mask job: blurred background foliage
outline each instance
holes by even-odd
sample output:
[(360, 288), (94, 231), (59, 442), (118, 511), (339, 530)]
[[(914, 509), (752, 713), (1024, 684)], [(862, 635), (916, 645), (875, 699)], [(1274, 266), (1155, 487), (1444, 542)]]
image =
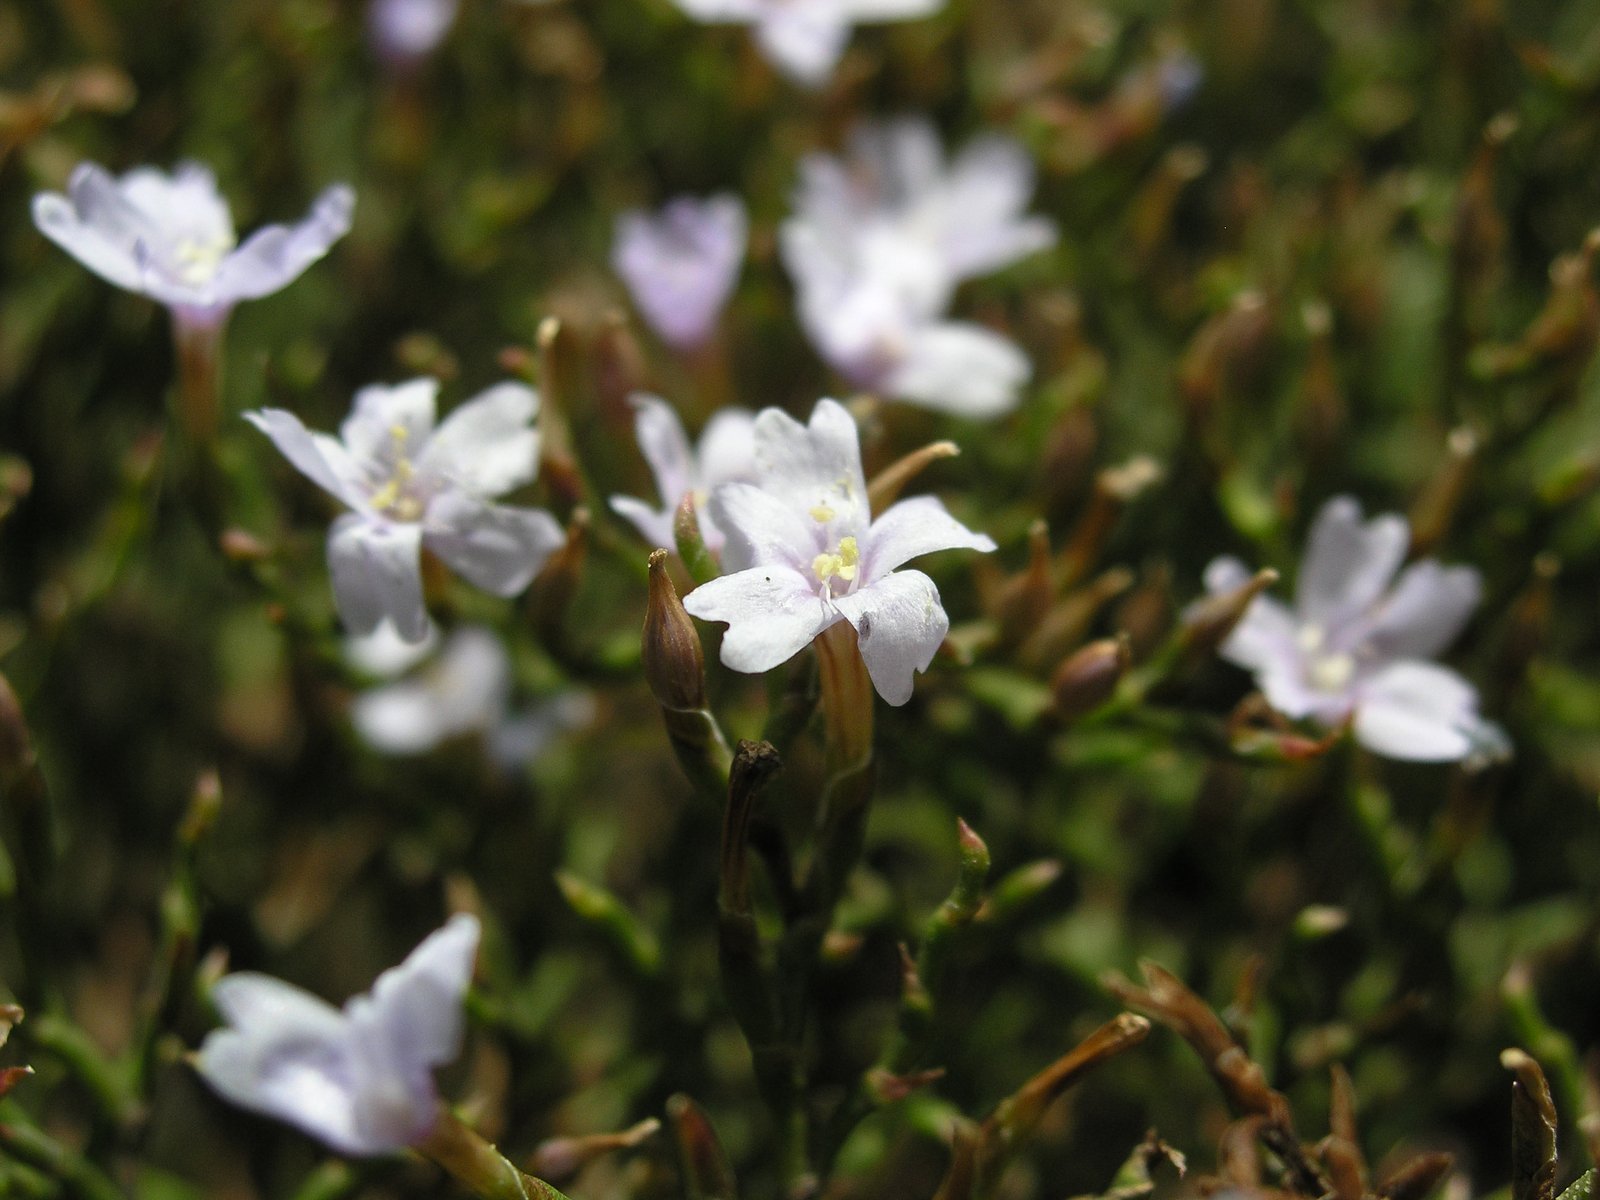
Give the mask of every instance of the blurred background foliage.
[[(1517, 755), (1489, 772), (1382, 762), (1346, 745), (1301, 763), (1242, 762), (1218, 753), (1203, 731), (1247, 692), (1245, 676), (1215, 661), (1190, 673), (1164, 706), (1061, 726), (1044, 716), (1053, 661), (992, 638), (968, 669), (942, 660), (903, 710), (880, 709), (879, 783), (865, 860), (837, 917), (808, 1051), (819, 1105), (833, 1104), (879, 1056), (898, 1005), (898, 957), (955, 880), (957, 815), (983, 835), (1013, 900), (960, 936), (932, 1056), (946, 1076), (870, 1117), (843, 1151), (836, 1196), (931, 1197), (944, 1170), (947, 1114), (978, 1116), (1118, 1009), (1101, 977), (1152, 956), (1226, 1011), (1310, 1135), (1327, 1126), (1329, 1064), (1350, 1069), (1368, 1155), (1435, 1147), (1458, 1155), (1459, 1187), (1491, 1193), (1509, 1176), (1505, 1045), (1519, 1042), (1544, 1060), (1567, 1118), (1593, 1111), (1600, 1026), (1600, 436), (1592, 230), (1600, 221), (1600, 2), (1577, 0), (955, 0), (934, 19), (859, 31), (831, 87), (808, 95), (773, 74), (740, 28), (693, 25), (665, 0), (468, 0), (444, 48), (415, 75), (385, 73), (352, 0), (14, 0), (0, 9), (0, 655), (33, 732), (54, 807), (55, 872), (29, 896), (8, 878), (1, 974), (31, 1009), (5, 1053), (38, 1071), (0, 1105), (8, 1127), (38, 1126), (140, 1196), (433, 1195), (437, 1178), (415, 1164), (327, 1168), (313, 1143), (209, 1096), (179, 1057), (211, 1024), (200, 984), (227, 965), (271, 971), (339, 1001), (401, 957), (452, 906), (481, 907), (490, 925), (471, 1046), (446, 1087), (515, 1158), (551, 1136), (621, 1129), (686, 1091), (706, 1107), (751, 1195), (777, 1194), (771, 1135), (716, 977), (716, 813), (691, 796), (636, 667), (646, 550), (603, 506), (608, 493), (649, 494), (625, 393), (648, 383), (698, 423), (722, 402), (803, 411), (840, 387), (803, 343), (774, 244), (801, 153), (834, 147), (858, 117), (928, 111), (952, 144), (984, 128), (1021, 136), (1041, 166), (1036, 208), (1061, 224), (1059, 247), (965, 291), (962, 304), (1026, 346), (1037, 374), (1016, 415), (984, 426), (899, 408), (863, 409), (869, 463), (948, 435), (965, 450), (925, 478), (961, 518), (1000, 540), (999, 569), (1023, 569), (1030, 523), (1042, 517), (1080, 615), (1066, 645), (1121, 629), (1148, 656), (1221, 552), (1292, 573), (1310, 514), (1340, 491), (1410, 515), (1433, 554), (1482, 569), (1488, 599), (1450, 661), (1479, 686)], [(361, 384), (439, 374), (447, 408), (506, 374), (532, 370), (537, 322), (562, 319), (578, 381), (563, 398), (595, 525), (573, 598), (547, 579), (513, 603), (434, 579), (436, 616), (494, 623), (512, 642), (521, 697), (589, 687), (599, 716), (522, 772), (493, 771), (469, 739), (422, 759), (384, 760), (357, 741), (322, 555), (327, 504), (236, 413), (270, 403), (331, 429)], [(34, 231), (28, 201), (89, 158), (120, 170), (188, 158), (214, 166), (240, 229), (297, 217), (321, 187), (346, 179), (359, 194), (354, 232), (291, 288), (238, 310), (226, 342), (223, 523), (250, 536), (224, 555), (176, 487), (166, 408), (174, 371), (164, 312), (95, 278)], [(1161, 1029), (1058, 1105), (1002, 1182), (1006, 1197), (1099, 1193), (1148, 1127), (1209, 1169), (1226, 1108), (1190, 1049)], [(722, 188), (743, 195), (753, 212), (752, 255), (714, 351), (684, 362), (647, 338), (606, 264), (619, 210)], [(574, 1196), (679, 1196), (664, 1142), (579, 1174)], [(996, 617), (996, 570), (935, 561), (958, 643)], [(755, 737), (767, 712), (764, 683), (712, 670), (716, 698), (734, 732)], [(765, 804), (803, 825), (818, 771), (803, 740)], [(191, 855), (178, 834), (201, 774), (220, 779), (220, 813)], [(80, 1194), (82, 1184), (38, 1166), (0, 1168), (15, 1195)], [(563, 897), (554, 873), (609, 892), (630, 916), (596, 921)], [(198, 985), (173, 948), (192, 932)], [(571, 511), (543, 480), (529, 496)], [(161, 1004), (165, 963), (183, 984)]]

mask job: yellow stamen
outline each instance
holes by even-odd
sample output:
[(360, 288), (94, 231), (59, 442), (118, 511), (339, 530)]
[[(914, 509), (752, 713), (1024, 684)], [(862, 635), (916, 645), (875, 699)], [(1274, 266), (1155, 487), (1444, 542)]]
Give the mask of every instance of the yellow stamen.
[(824, 503), (819, 503), (809, 510), (810, 516), (820, 524), (824, 524), (833, 519), (836, 514), (834, 509)]
[(853, 536), (846, 536), (840, 540), (838, 557), (840, 562), (837, 572), (840, 577), (847, 581), (853, 581), (856, 576), (859, 562), (859, 553), (857, 539)]
[[(819, 581), (825, 582), (834, 575), (839, 575), (844, 578), (843, 573), (847, 568), (843, 558), (840, 554), (820, 553), (814, 559), (812, 565), (813, 570)], [(854, 574), (854, 567), (848, 569)]]
[(406, 520), (413, 520), (420, 516), (420, 510), (415, 499), (402, 494), (404, 488), (414, 475), (414, 467), (409, 459), (400, 458), (395, 464), (393, 473), (389, 480), (371, 496), (371, 504), (379, 510), (394, 510), (394, 515)]

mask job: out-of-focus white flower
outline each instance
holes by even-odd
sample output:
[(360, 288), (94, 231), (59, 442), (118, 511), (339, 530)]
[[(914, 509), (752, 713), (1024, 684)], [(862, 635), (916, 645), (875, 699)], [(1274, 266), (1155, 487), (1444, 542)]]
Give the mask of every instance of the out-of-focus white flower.
[(374, 50), (380, 59), (401, 71), (414, 68), (434, 52), (452, 28), (458, 14), (459, 0), (370, 0), (367, 11), (368, 31)]
[(1016, 141), (993, 133), (973, 140), (947, 167), (935, 131), (926, 120), (912, 118), (886, 124), (861, 126), (854, 132), (847, 161), (816, 153), (803, 161), (794, 214), (781, 227), (782, 256), (797, 287), (801, 322), (820, 354), (853, 384), (898, 399), (966, 416), (993, 416), (1011, 409), (1032, 371), (1024, 355), (1009, 341), (979, 325), (943, 319), (960, 282), (994, 271), (1055, 243), (1056, 229), (1047, 219), (1025, 215), (1034, 185), (1032, 161)]
[(631, 522), (654, 547), (673, 548), (675, 510), (686, 494), (694, 494), (702, 538), (713, 553), (721, 552), (725, 537), (706, 509), (711, 491), (720, 483), (751, 480), (756, 473), (753, 413), (735, 407), (718, 411), (704, 429), (697, 450), (691, 446), (676, 412), (660, 398), (640, 394), (631, 398), (636, 411), (635, 426), (639, 446), (653, 474), (663, 506), (659, 510), (634, 497), (613, 496), (610, 501), (613, 510)]
[(846, 620), (856, 631), (859, 649), (875, 688), (891, 705), (904, 704), (912, 694), (914, 673), (927, 669), (950, 625), (933, 581), (920, 571), (896, 569), (922, 554), (955, 547), (991, 552), (996, 543), (963, 527), (931, 496), (897, 502), (875, 520), (871, 516), (855, 423), (839, 403), (824, 398), (805, 427), (778, 409), (765, 409), (754, 421), (758, 484), (727, 483), (714, 490), (709, 509), (727, 537), (722, 560), (729, 573), (699, 586), (684, 599), (685, 609), (697, 617), (730, 624), (722, 643), (721, 660), (734, 670), (760, 674), (786, 661), (837, 621)]
[(719, 194), (703, 200), (687, 196), (675, 198), (654, 214), (635, 209), (618, 217), (612, 259), (614, 268), (627, 285), (637, 307), (658, 335), (675, 349), (693, 349), (708, 340), (737, 279), (747, 245), (748, 223), (743, 203), (733, 194)]
[(708, 23), (739, 23), (752, 25), (757, 42), (767, 59), (800, 84), (817, 88), (827, 81), (844, 50), (854, 25), (909, 20), (928, 16), (944, 7), (945, 0), (676, 0), (680, 8), (693, 18)]
[[(1334, 727), (1350, 718), (1356, 738), (1374, 752), (1402, 760), (1439, 761), (1497, 757), (1509, 752), (1504, 732), (1479, 715), (1477, 692), (1456, 673), (1429, 660), (1456, 638), (1481, 598), (1481, 580), (1476, 569), (1421, 560), (1400, 571), (1411, 538), (1406, 520), (1394, 513), (1363, 521), (1359, 504), (1351, 497), (1336, 497), (1324, 506), (1313, 523), (1292, 609), (1269, 596), (1257, 596), (1220, 653), (1253, 672), (1266, 699), (1284, 715)], [(1205, 582), (1211, 592), (1230, 591), (1247, 581), (1249, 572), (1236, 559), (1218, 558), (1206, 569)]]
[(425, 637), (418, 641), (408, 641), (401, 637), (391, 620), (384, 618), (370, 633), (346, 638), (343, 651), (350, 664), (365, 675), (385, 679), (397, 677), (426, 659), (438, 648), (440, 637), (437, 627), (430, 619)]
[(295, 279), (350, 229), (355, 192), (340, 184), (323, 191), (304, 220), (295, 225), (268, 225), (238, 244), (229, 209), (209, 168), (191, 162), (180, 164), (172, 174), (144, 166), (116, 178), (95, 163), (83, 163), (73, 171), (66, 194), (42, 193), (33, 198), (33, 218), (38, 229), (92, 270), (120, 287), (149, 296), (169, 306), (179, 322), (201, 328), (220, 324), (238, 301), (274, 293)]
[(235, 973), (221, 979), (211, 993), (228, 1026), (208, 1034), (196, 1058), (197, 1070), (216, 1091), (235, 1104), (286, 1121), (344, 1154), (359, 1156), (389, 1153), (417, 1143), (432, 1131), (441, 1108), (431, 1071), (459, 1055), (463, 1029), (462, 1001), (471, 976), (480, 934), (477, 918), (461, 913), (422, 942), (402, 964), (381, 974), (370, 993), (351, 998), (340, 1010), (290, 984), (263, 974)]
[(510, 661), (499, 638), (487, 628), (472, 626), (457, 629), (446, 638), (437, 656), (408, 678), (363, 692), (354, 702), (351, 718), (359, 734), (375, 749), (392, 755), (424, 754), (450, 738), (472, 733), (482, 734), (490, 757), (503, 766), (514, 767), (535, 759), (556, 735), (587, 723), (593, 717), (593, 699), (584, 693), (570, 693), (517, 713), (508, 711), (513, 679)]
[(335, 520), (329, 534), (328, 555), (337, 609), (352, 633), (370, 633), (386, 616), (404, 641), (421, 641), (429, 629), (420, 576), (420, 553), (424, 545), (471, 583), (497, 595), (512, 596), (523, 589), (565, 537), (557, 521), (542, 511), (489, 503), (492, 498), (532, 480), (537, 472), (539, 439), (531, 424), (538, 409), (538, 394), (521, 384), (501, 383), (462, 405), (435, 428), (437, 380), (423, 378), (392, 387), (374, 385), (361, 390), (338, 438), (308, 431), (297, 416), (272, 408), (245, 414), (301, 472), (354, 511)]

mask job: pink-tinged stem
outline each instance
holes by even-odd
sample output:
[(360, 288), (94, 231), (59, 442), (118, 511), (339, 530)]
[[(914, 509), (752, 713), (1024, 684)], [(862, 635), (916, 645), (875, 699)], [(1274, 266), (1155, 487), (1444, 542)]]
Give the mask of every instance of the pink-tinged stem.
[(199, 321), (185, 318), (182, 314), (174, 314), (173, 327), (178, 373), (178, 418), (187, 437), (193, 447), (208, 448), (214, 445), (220, 425), (221, 374), (222, 368), (221, 347), (225, 320)]

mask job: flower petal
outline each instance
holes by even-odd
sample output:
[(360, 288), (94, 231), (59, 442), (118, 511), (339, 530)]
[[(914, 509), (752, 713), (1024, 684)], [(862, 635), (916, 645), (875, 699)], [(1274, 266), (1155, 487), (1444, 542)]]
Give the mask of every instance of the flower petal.
[(858, 22), (881, 22), (905, 20), (930, 15), (943, 7), (947, 0), (846, 0), (845, 8), (851, 18)]
[(121, 194), (114, 179), (99, 165), (85, 162), (74, 169), (67, 194), (41, 193), (33, 198), (32, 214), (37, 229), (95, 273), (122, 288), (137, 292), (143, 290), (143, 272), (134, 248), (154, 234), (148, 222)]
[(430, 622), (428, 635), (420, 642), (408, 642), (401, 638), (390, 622), (384, 621), (370, 634), (346, 639), (343, 648), (344, 657), (356, 670), (375, 678), (394, 679), (420, 663), (437, 649), (440, 639), (438, 628)]
[(780, 4), (766, 9), (755, 31), (757, 40), (769, 60), (800, 84), (809, 87), (819, 87), (825, 83), (842, 54), (851, 32), (850, 22), (821, 5)]
[(660, 398), (644, 394), (636, 394), (629, 399), (635, 410), (635, 434), (642, 454), (649, 465), (670, 526), (671, 516), (684, 494), (699, 485), (695, 459), (680, 419), (674, 410)]
[(423, 599), (420, 571), (421, 526), (387, 521), (349, 513), (335, 521), (329, 534), (328, 557), (336, 605), (342, 620), (351, 633), (367, 634), (387, 616), (403, 639), (414, 642), (426, 638), (430, 626)]
[(346, 1007), (353, 1023), (370, 1022), (379, 1029), (396, 1062), (426, 1069), (449, 1063), (460, 1054), (463, 1028), (463, 1000), (473, 972), (481, 931), (477, 918), (462, 912), (421, 942), (401, 964), (380, 974), (369, 997), (358, 997)]
[[(654, 507), (639, 498), (619, 495), (609, 497), (608, 502), (613, 511), (633, 525), (642, 539), (654, 547), (673, 550), (675, 546), (674, 525), (674, 514)], [(702, 512), (702, 532), (705, 533), (705, 517)]]
[(245, 419), (267, 435), (294, 467), (330, 494), (350, 507), (361, 507), (365, 502), (359, 482), (359, 472), (342, 445), (325, 436), (311, 433), (295, 414), (281, 409), (264, 409), (244, 414)]
[(613, 267), (626, 283), (638, 309), (666, 343), (681, 349), (691, 349), (708, 341), (737, 278), (748, 239), (748, 222), (743, 204), (735, 195), (724, 193), (702, 200), (692, 196), (676, 197), (655, 214), (634, 210), (618, 216), (612, 254)]
[(511, 597), (525, 588), (553, 552), (565, 544), (565, 533), (552, 516), (544, 511), (489, 503), (462, 492), (445, 492), (431, 502), (425, 515), (425, 545), (471, 583), (496, 595)]
[(709, 23), (732, 23), (750, 21), (759, 17), (763, 7), (763, 0), (675, 0), (679, 8), (694, 19)]
[(982, 276), (1055, 244), (1057, 233), (1053, 223), (1042, 217), (1021, 217), (1032, 197), (1035, 185), (1033, 160), (1023, 146), (1012, 138), (990, 133), (970, 141), (953, 161), (945, 186), (935, 195), (936, 210), (927, 217), (942, 230), (942, 247), (947, 268), (960, 280)]
[(822, 599), (808, 577), (791, 568), (774, 564), (742, 570), (704, 583), (684, 597), (685, 610), (703, 620), (728, 622), (729, 628), (722, 641), (721, 661), (732, 669), (747, 673), (762, 673), (783, 663), (805, 648), (816, 636), (839, 619), (839, 611)]
[(350, 414), (341, 425), (340, 437), (354, 462), (377, 478), (388, 477), (400, 452), (418, 454), (433, 433), (439, 384), (437, 380), (423, 377), (392, 386), (374, 384), (362, 388), (356, 393)]
[(309, 992), (274, 977), (254, 972), (238, 972), (227, 975), (213, 986), (211, 993), (212, 1002), (227, 1021), (234, 1026), (248, 1026), (257, 1031), (281, 1031), (310, 1035), (320, 1033), (332, 1036), (340, 1029), (340, 1012), (325, 1001)]
[(697, 462), (700, 487), (712, 488), (724, 482), (754, 479), (755, 470), (754, 414), (743, 408), (730, 407), (719, 410), (705, 426), (697, 445)]
[(733, 573), (754, 566), (779, 565), (805, 575), (815, 554), (823, 552), (826, 535), (825, 524), (809, 522), (799, 509), (756, 485), (736, 482), (721, 485), (713, 493), (708, 506), (708, 514), (725, 539), (723, 550), (723, 569)]
[[(857, 426), (845, 408), (835, 400), (819, 400), (806, 427), (776, 408), (764, 409), (756, 418), (754, 427), (756, 474), (762, 489), (801, 514), (822, 506), (834, 511), (833, 523), (853, 534), (863, 533), (870, 523), (866, 487), (862, 471)], [(719, 515), (718, 524), (729, 530)]]
[(376, 1141), (358, 1127), (355, 1082), (357, 1075), (342, 1037), (329, 1037), (285, 1031), (279, 1036), (260, 1037), (244, 1030), (218, 1029), (207, 1035), (196, 1058), (196, 1068), (215, 1091), (234, 1104), (284, 1121), (317, 1138), (339, 1152), (357, 1156), (383, 1153), (402, 1148), (403, 1142)]
[(441, 477), (481, 498), (493, 497), (532, 481), (538, 470), (539, 436), (532, 424), (540, 405), (536, 391), (520, 383), (506, 382), (490, 388), (457, 407), (439, 425), (416, 459), (418, 473)]
[(1018, 402), (1020, 391), (1030, 378), (1033, 369), (1022, 351), (1010, 341), (983, 327), (963, 322), (943, 322), (915, 328), (908, 340), (903, 361), (889, 376), (884, 390), (895, 397), (939, 411), (972, 418), (990, 418), (1012, 410)]
[(395, 683), (370, 689), (355, 697), (351, 707), (352, 724), (363, 740), (380, 753), (398, 755), (422, 754), (432, 750), (449, 734), (442, 729), (436, 693), (420, 679), (406, 679)]
[(889, 704), (899, 706), (911, 699), (915, 672), (926, 670), (947, 634), (950, 625), (933, 580), (918, 570), (894, 572), (848, 595), (836, 598), (833, 604), (856, 630), (859, 648), (875, 688)]
[(1456, 673), (1439, 665), (1415, 660), (1400, 660), (1380, 670), (1365, 682), (1357, 705), (1354, 728), (1357, 739), (1367, 748), (1392, 758), (1419, 761), (1453, 761), (1466, 758), (1482, 747), (1487, 730), (1494, 729), (1477, 714), (1477, 692)]
[(1457, 638), (1482, 597), (1482, 582), (1478, 571), (1468, 566), (1445, 567), (1433, 560), (1423, 560), (1404, 569), (1390, 593), (1380, 601), (1368, 633), (1368, 644), (1385, 658), (1433, 658)]
[(350, 229), (355, 199), (354, 190), (345, 185), (334, 185), (318, 196), (306, 218), (292, 226), (277, 224), (262, 227), (219, 263), (213, 283), (216, 303), (227, 304), (242, 299), (257, 298), (280, 290), (322, 257)]
[(1319, 512), (1312, 526), (1296, 589), (1296, 608), (1302, 620), (1328, 629), (1360, 618), (1380, 597), (1401, 564), (1409, 544), (1409, 531), (1405, 519), (1390, 513), (1364, 523), (1358, 501), (1342, 495), (1327, 502)]
[(942, 550), (959, 548), (988, 552), (996, 550), (996, 543), (986, 535), (969, 530), (948, 513), (941, 501), (931, 496), (921, 496), (895, 503), (872, 523), (862, 555), (862, 574), (867, 581), (879, 579), (915, 557)]

